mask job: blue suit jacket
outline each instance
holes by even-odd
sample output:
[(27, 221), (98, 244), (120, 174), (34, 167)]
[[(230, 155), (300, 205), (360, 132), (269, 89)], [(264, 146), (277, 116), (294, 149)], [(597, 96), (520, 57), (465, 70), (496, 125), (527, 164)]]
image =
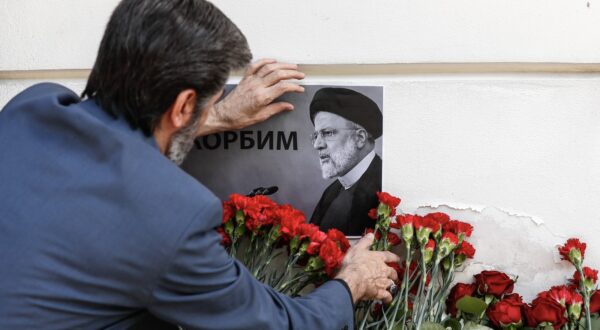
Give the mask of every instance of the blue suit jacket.
[(330, 281), (305, 297), (292, 299), (278, 293), (254, 279), (240, 263), (231, 259), (220, 245), (220, 236), (213, 230), (221, 221), (221, 202), (208, 190), (160, 154), (154, 139), (130, 128), (126, 121), (109, 116), (91, 100), (82, 101), (72, 91), (55, 84), (41, 84), (32, 87), (12, 99), (0, 113), (0, 329), (126, 328), (148, 313), (190, 329), (336, 329), (353, 326), (352, 302), (342, 282)]

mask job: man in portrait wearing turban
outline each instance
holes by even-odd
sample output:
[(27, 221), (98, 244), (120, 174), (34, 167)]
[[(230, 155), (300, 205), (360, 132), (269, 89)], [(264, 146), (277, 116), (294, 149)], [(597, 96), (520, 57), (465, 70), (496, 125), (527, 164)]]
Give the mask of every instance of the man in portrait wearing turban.
[(381, 191), (382, 182), (381, 159), (375, 152), (375, 140), (382, 136), (382, 114), (376, 103), (365, 95), (350, 89), (327, 87), (316, 92), (310, 105), (310, 118), (315, 128), (311, 142), (318, 153), (323, 179), (336, 179), (326, 188), (314, 210), (311, 221), (325, 231), (331, 228), (339, 229), (349, 236), (362, 235), (366, 228), (372, 228), (375, 222), (368, 217), (369, 210), (377, 206), (376, 192)]

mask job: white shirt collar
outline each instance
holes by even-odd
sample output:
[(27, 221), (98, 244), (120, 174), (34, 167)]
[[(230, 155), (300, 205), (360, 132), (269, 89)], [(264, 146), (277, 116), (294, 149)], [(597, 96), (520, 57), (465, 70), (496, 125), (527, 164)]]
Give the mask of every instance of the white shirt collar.
[(337, 178), (339, 181), (346, 190), (352, 187), (361, 177), (365, 173), (372, 161), (375, 157), (375, 150), (373, 150), (368, 154), (353, 168), (343, 176)]

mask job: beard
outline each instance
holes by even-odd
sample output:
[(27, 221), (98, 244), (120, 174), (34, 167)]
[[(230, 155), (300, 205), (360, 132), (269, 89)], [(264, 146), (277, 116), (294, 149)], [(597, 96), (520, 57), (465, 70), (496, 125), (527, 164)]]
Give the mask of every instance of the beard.
[(325, 151), (319, 152), (322, 175), (324, 179), (330, 179), (336, 177), (343, 176), (359, 162), (359, 150), (352, 139), (347, 139), (342, 148), (331, 152)]
[(190, 151), (192, 149), (198, 128), (198, 124), (200, 120), (200, 115), (201, 109), (197, 108), (189, 122), (182, 128), (174, 134), (168, 146), (167, 157), (178, 166), (181, 165)]

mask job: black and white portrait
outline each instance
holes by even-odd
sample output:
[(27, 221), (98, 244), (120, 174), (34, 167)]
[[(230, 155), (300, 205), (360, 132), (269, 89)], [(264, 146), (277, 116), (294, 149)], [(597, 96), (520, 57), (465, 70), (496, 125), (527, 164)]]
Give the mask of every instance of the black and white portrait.
[[(259, 187), (278, 187), (277, 192), (270, 197), (278, 203), (291, 205), (305, 213), (308, 221), (317, 225), (324, 231), (335, 227), (349, 236), (358, 236), (363, 234), (366, 228), (372, 228), (375, 222), (368, 217), (368, 211), (377, 206), (376, 192), (382, 190), (382, 112), (383, 88), (379, 86), (339, 86), (305, 85), (305, 92), (301, 94), (287, 94), (281, 100), (294, 104), (294, 110), (279, 115), (267, 121), (240, 131), (222, 133), (198, 138), (193, 149), (182, 166), (189, 173), (207, 186), (223, 200), (233, 193), (246, 194)], [(229, 85), (226, 92), (233, 87)]]

